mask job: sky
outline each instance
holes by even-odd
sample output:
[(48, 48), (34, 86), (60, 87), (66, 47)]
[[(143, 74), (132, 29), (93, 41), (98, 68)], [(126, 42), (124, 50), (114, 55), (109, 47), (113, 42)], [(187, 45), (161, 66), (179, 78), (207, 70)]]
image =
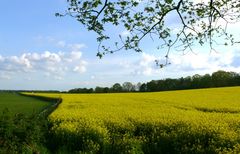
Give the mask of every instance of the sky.
[[(68, 90), (73, 88), (84, 87), (111, 86), (115, 83), (122, 83), (126, 81), (135, 83), (142, 82), (146, 82), (159, 79), (185, 77), (190, 75), (211, 73), (218, 70), (222, 70), (240, 72), (240, 50), (239, 45), (223, 47), (225, 46), (216, 47), (217, 52), (210, 52), (208, 48), (196, 45), (194, 48), (194, 53), (190, 52), (186, 54), (178, 51), (171, 51), (170, 55), (170, 60), (172, 64), (161, 69), (157, 67), (154, 61), (163, 58), (166, 51), (164, 50), (157, 51), (151, 40), (147, 40), (142, 43), (143, 53), (137, 53), (133, 51), (121, 51), (113, 54), (107, 55), (100, 59), (96, 56), (98, 45), (96, 41), (96, 35), (92, 32), (87, 31), (81, 24), (70, 17), (62, 17), (64, 18), (55, 17), (55, 12), (63, 12), (67, 9), (67, 4), (65, 0), (38, 0), (40, 1), (25, 0), (21, 1), (17, 0), (0, 0), (0, 7), (0, 89), (51, 90)], [(114, 28), (110, 27), (109, 35), (128, 35), (128, 32), (119, 27)], [(228, 27), (232, 32), (237, 33), (236, 38), (240, 38), (238, 31), (239, 24), (235, 24)]]

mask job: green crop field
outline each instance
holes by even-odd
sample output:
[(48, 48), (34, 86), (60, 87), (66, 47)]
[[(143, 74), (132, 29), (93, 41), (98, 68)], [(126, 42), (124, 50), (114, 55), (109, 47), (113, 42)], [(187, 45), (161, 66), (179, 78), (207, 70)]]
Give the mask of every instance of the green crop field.
[(0, 112), (2, 112), (7, 108), (10, 112), (12, 114), (19, 113), (23, 113), (27, 115), (41, 111), (49, 105), (49, 102), (40, 100), (35, 98), (24, 96), (17, 93), (9, 92), (0, 92)]
[(53, 134), (52, 138), (57, 144), (56, 148), (65, 149), (69, 151), (75, 151), (98, 153), (240, 153), (240, 87), (230, 87), (228, 88), (219, 88), (162, 92), (148, 93), (127, 93), (105, 94), (34, 94), (49, 97), (61, 97), (63, 101), (55, 111), (49, 116), (49, 120), (53, 123), (51, 130)]

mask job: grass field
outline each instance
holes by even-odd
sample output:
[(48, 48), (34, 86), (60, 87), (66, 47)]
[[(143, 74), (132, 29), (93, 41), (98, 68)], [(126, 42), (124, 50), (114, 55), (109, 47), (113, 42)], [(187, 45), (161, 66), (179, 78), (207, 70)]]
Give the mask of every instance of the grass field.
[(49, 106), (50, 103), (46, 101), (41, 100), (34, 98), (21, 95), (17, 93), (9, 92), (0, 92), (0, 113), (5, 109), (7, 108), (10, 112), (12, 114), (19, 113), (23, 113), (27, 115), (31, 115), (30, 114), (39, 112), (48, 106)]
[(56, 148), (63, 149), (70, 151), (77, 151), (99, 153), (240, 153), (240, 87), (231, 87), (229, 88), (219, 88), (162, 92), (150, 93), (130, 93), (108, 94), (60, 94), (36, 94), (49, 97), (61, 97), (63, 101), (59, 106), (49, 117), (50, 121), (54, 124), (51, 130), (53, 133), (52, 140), (57, 142)]

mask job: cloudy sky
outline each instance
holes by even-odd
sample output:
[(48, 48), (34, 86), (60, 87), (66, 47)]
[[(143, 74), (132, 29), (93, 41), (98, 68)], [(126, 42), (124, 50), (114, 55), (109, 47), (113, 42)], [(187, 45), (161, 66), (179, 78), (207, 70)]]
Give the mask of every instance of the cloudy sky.
[[(40, 89), (44, 90), (48, 89), (65, 90), (78, 87), (110, 86), (116, 82), (121, 83), (128, 81), (135, 83), (140, 82), (144, 82), (156, 79), (173, 78), (184, 77), (189, 75), (211, 73), (220, 69), (230, 71), (240, 72), (240, 50), (239, 45), (223, 47), (225, 46), (216, 47), (217, 52), (210, 52), (208, 47), (194, 46), (194, 53), (190, 52), (186, 54), (173, 50), (170, 55), (170, 60), (172, 64), (167, 67), (160, 69), (156, 66), (154, 60), (163, 58), (167, 49), (156, 50), (151, 39), (144, 41), (142, 45), (144, 53), (136, 53), (132, 51), (122, 51), (106, 56), (102, 59), (96, 58), (97, 48), (96, 35), (88, 31), (76, 21), (70, 17), (58, 18), (54, 17), (56, 12), (64, 12), (67, 6), (65, 0), (41, 0), (37, 1), (27, 0), (22, 1), (16, 0), (1, 0), (0, 5), (0, 89)], [(110, 31), (110, 35), (127, 35), (129, 33), (118, 27)], [(239, 23), (228, 27), (232, 32), (236, 32), (236, 37), (240, 38), (237, 29), (240, 25)]]

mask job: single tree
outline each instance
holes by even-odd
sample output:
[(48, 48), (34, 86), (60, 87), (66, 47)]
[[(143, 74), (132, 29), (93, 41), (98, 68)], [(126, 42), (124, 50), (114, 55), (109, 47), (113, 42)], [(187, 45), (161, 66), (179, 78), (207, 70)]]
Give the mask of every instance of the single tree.
[(121, 84), (117, 83), (116, 83), (112, 86), (111, 90), (114, 92), (121, 92), (122, 91), (122, 87)]
[(130, 82), (124, 82), (122, 85), (122, 87), (123, 91), (130, 92), (130, 91), (134, 91), (134, 85)]
[(135, 86), (135, 91), (140, 91), (140, 86), (141, 88), (142, 83), (138, 82)]

